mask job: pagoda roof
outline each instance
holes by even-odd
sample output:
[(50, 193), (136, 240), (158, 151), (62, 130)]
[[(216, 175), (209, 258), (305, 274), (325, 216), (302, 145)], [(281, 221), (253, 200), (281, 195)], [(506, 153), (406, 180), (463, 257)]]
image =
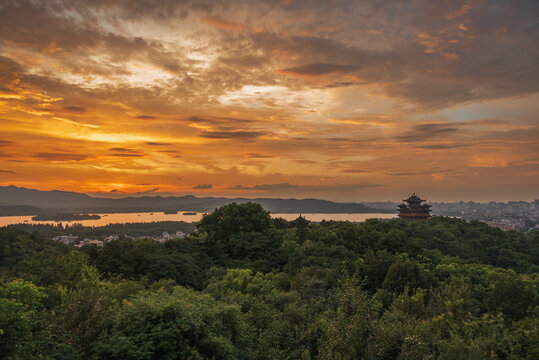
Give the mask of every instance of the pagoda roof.
[(291, 221), (292, 224), (305, 223), (310, 223), (310, 221), (308, 220), (300, 214), (296, 219)]
[(420, 198), (414, 193), (407, 199), (403, 199), (403, 201), (408, 202), (420, 202), (427, 201)]

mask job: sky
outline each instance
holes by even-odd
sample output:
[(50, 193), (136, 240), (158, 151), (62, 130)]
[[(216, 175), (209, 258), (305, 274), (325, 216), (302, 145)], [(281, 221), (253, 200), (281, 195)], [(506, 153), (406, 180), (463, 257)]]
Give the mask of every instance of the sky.
[(1, 0), (0, 5), (0, 185), (15, 185), (44, 190), (61, 189), (103, 196), (192, 194), (197, 196), (317, 198), (344, 201), (401, 200), (414, 191), (431, 201), (485, 201), (532, 200), (539, 197), (539, 1), (452, 1), (408, 0), (404, 1), (260, 0), (233, 1), (213, 0), (180, 1), (120, 0)]

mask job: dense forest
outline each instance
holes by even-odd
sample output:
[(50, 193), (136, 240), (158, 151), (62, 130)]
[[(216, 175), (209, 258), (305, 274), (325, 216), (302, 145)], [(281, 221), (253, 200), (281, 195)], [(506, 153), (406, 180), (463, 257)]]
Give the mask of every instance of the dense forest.
[(371, 220), (358, 224), (343, 222), (300, 223), (295, 229), (284, 219), (271, 219), (268, 212), (256, 203), (233, 204), (222, 207), (203, 217), (189, 236), (161, 244), (149, 239), (111, 241), (103, 247), (86, 246), (79, 250), (50, 240), (41, 234), (13, 228), (0, 228), (0, 358), (6, 359), (531, 359), (539, 357), (539, 233), (504, 232), (481, 223), (443, 217), (413, 222), (397, 220)]
[(122, 236), (137, 237), (152, 236), (156, 236), (160, 235), (164, 232), (174, 233), (178, 231), (189, 233), (194, 230), (194, 224), (181, 221), (157, 221), (146, 223), (128, 223), (110, 224), (102, 226), (84, 226), (78, 223), (68, 224), (64, 226), (60, 223), (56, 224), (34, 224), (24, 223), (9, 225), (10, 228), (14, 228), (28, 232), (37, 232), (45, 237), (50, 238), (63, 235), (73, 235), (81, 238), (88, 237), (96, 238), (101, 237), (105, 237), (114, 234)]

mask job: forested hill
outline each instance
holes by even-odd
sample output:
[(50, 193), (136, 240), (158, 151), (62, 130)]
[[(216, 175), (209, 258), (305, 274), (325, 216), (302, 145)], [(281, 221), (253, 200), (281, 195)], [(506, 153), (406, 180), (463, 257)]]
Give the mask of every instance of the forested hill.
[(181, 196), (155, 196), (112, 198), (98, 198), (75, 192), (59, 191), (42, 191), (18, 187), (13, 186), (0, 186), (0, 215), (27, 215), (46, 214), (70, 211), (89, 212), (117, 212), (174, 211), (178, 210), (185, 211), (210, 212), (219, 207), (233, 202), (238, 203), (246, 203), (252, 201), (259, 203), (267, 210), (274, 213), (396, 213), (396, 210), (378, 209), (370, 208), (358, 203), (339, 203), (325, 200), (313, 199), (290, 199), (268, 198), (249, 199), (245, 198), (197, 197), (191, 195)]
[(503, 232), (480, 223), (440, 217), (414, 222), (369, 220), (363, 223), (329, 222), (301, 225), (293, 230), (284, 219), (274, 219), (257, 203), (226, 205), (204, 217), (188, 237), (160, 244), (152, 240), (113, 241), (100, 248), (88, 246), (79, 250), (9, 227), (0, 231), (0, 358), (13, 359), (51, 358), (58, 359), (458, 359), (535, 359), (539, 351), (539, 233)]

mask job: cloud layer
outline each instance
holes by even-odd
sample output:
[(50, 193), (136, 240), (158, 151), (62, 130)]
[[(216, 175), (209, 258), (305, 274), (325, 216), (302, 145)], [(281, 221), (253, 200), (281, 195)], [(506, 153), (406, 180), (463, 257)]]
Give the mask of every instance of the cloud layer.
[(318, 197), (345, 200), (399, 199), (410, 191), (420, 191), (430, 199), (531, 199), (539, 196), (538, 116), (539, 4), (535, 1), (488, 2), (484, 1), (264, 1), (158, 1), (7, 0), (0, 4), (0, 183), (104, 193), (189, 193), (234, 196), (277, 196)]

